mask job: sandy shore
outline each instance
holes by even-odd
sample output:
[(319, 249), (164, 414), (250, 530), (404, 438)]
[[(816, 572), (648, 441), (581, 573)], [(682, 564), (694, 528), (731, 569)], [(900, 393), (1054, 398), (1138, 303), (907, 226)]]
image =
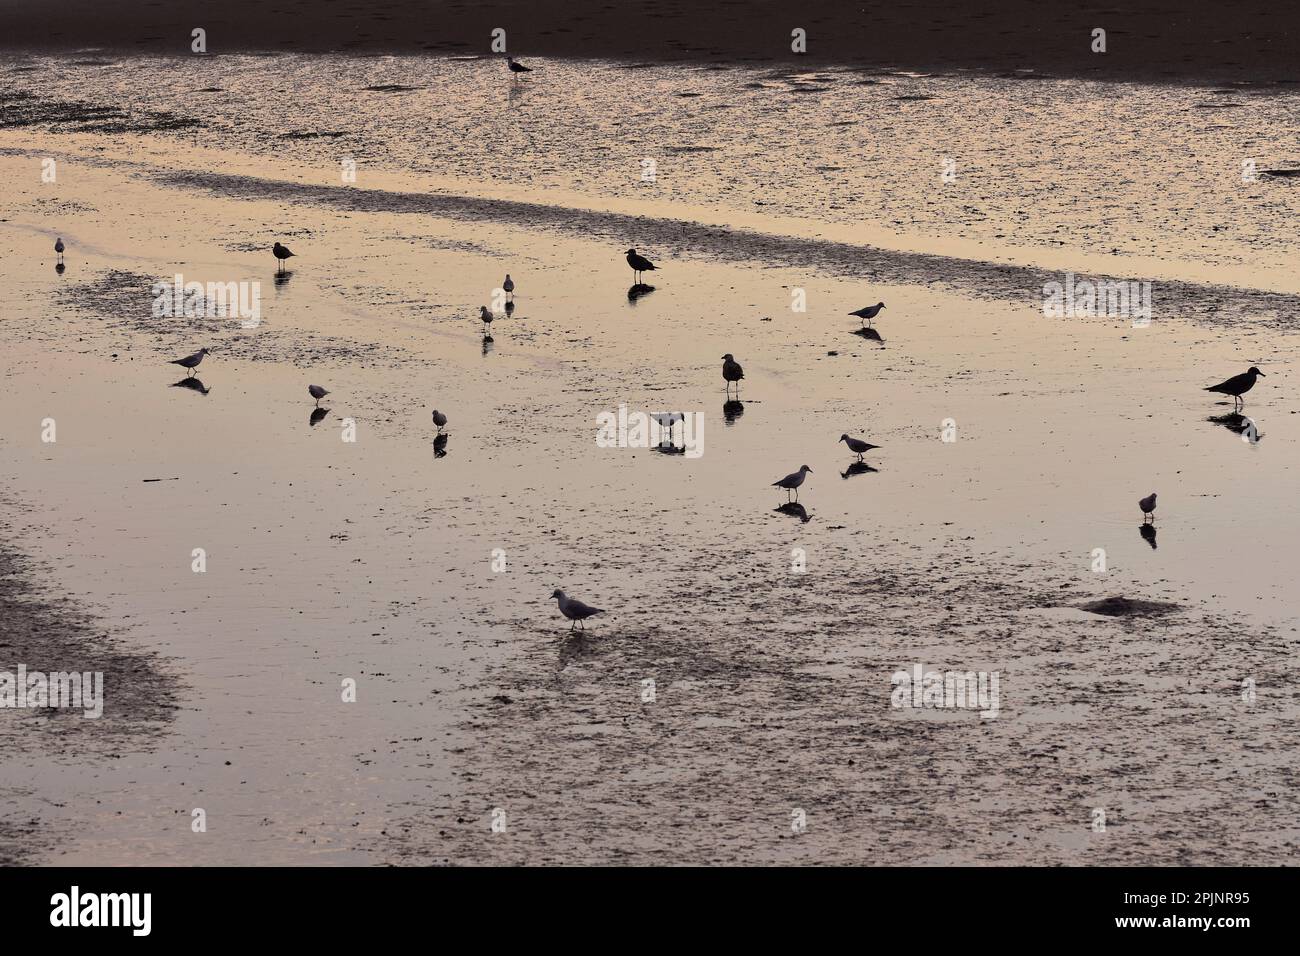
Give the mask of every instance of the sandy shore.
[[(35, 818), (64, 863), (307, 863), (1249, 863), (1282, 858), (1295, 843), (1295, 602), (1291, 572), (1297, 337), (1283, 320), (1296, 294), (1183, 280), (1149, 329), (1109, 319), (1045, 319), (1033, 288), (1047, 264), (999, 264), (611, 211), (541, 210), (506, 197), (454, 198), (312, 186), (303, 170), (194, 169), (80, 153), (76, 138), (0, 136), (0, 174), (18, 185), (0, 210), (5, 365), (4, 478), (36, 534), (19, 534), (58, 591), (83, 603), (136, 650), (177, 662), (179, 707), (164, 734), (119, 760), (98, 753), (51, 763), (29, 723), (0, 724), (20, 744), (1, 781), (12, 819)], [(893, 709), (890, 674), (917, 665), (1001, 673), (1000, 716)], [(262, 323), (153, 318), (150, 283), (182, 271), (189, 278), (261, 282)], [(619, 407), (702, 413), (702, 457), (595, 447), (596, 416)], [(1200, 386), (1257, 362), (1269, 373), (1249, 401), (1265, 440), (1244, 444)], [(508, 269), (519, 284), (518, 306), (484, 344), (474, 314)], [(651, 294), (630, 298), (622, 254), (629, 234), (664, 267)], [(573, 638), (548, 596), (558, 586), (611, 611)], [(805, 462), (812, 467), (801, 521), (768, 483)], [(888, 301), (877, 342), (853, 334), (864, 288)], [(846, 430), (882, 445), (868, 472), (854, 473), (837, 437)], [(745, 362), (742, 409), (726, 404), (718, 369), (724, 351)], [(1161, 491), (1158, 547), (1138, 531), (1137, 497)], [(51, 151), (68, 160), (54, 198), (29, 173)], [(211, 346), (196, 391), (166, 359)], [(1119, 618), (1082, 609), (1113, 595), (1155, 602)], [(276, 281), (267, 248), (276, 237), (299, 252), (288, 277)], [(56, 233), (71, 241), (68, 270), (56, 275), (49, 249)], [(324, 420), (314, 420), (308, 382), (331, 389)], [(431, 408), (451, 416), (447, 443), (432, 445)], [(38, 441), (44, 417), (60, 421), (57, 445)], [(189, 829), (193, 807), (208, 812), (207, 838)], [(809, 312), (789, 310), (794, 286), (808, 290)], [(194, 547), (208, 553), (208, 571), (192, 572)], [(1091, 570), (1096, 547), (1109, 555), (1105, 574)], [(347, 678), (358, 681), (356, 704), (339, 695)]]

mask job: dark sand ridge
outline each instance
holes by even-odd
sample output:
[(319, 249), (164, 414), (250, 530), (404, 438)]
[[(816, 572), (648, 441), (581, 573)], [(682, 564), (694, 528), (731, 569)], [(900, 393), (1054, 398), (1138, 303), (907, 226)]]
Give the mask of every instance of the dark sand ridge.
[[(910, 284), (947, 287), (967, 295), (1012, 301), (1042, 302), (1044, 283), (1062, 280), (1059, 271), (861, 245), (727, 228), (695, 222), (502, 199), (323, 186), (210, 172), (178, 171), (149, 174), (157, 182), (174, 187), (200, 189), (221, 197), (306, 203), (346, 211), (430, 215), (478, 224), (493, 221), (552, 229), (574, 237), (601, 238), (622, 249), (632, 235), (640, 245), (672, 250), (675, 256), (698, 256), (723, 261), (821, 269), (834, 275), (863, 276), (882, 284)], [(1244, 322), (1290, 328), (1300, 309), (1300, 295), (1165, 279), (1153, 282), (1153, 309), (1155, 316), (1175, 314), (1198, 322), (1221, 327)], [(1141, 277), (1080, 274), (1079, 280), (1129, 282)]]
[[(0, 754), (38, 754), (49, 760), (90, 764), (152, 749), (166, 732), (178, 705), (180, 684), (157, 654), (128, 649), (118, 637), (104, 632), (91, 615), (71, 601), (46, 593), (37, 583), (33, 563), (7, 546), (13, 529), (0, 524), (0, 670), (14, 671), (21, 662), (31, 672), (89, 671), (103, 673), (103, 714), (91, 720), (75, 709), (0, 709)], [(60, 838), (32, 810), (33, 802), (22, 780), (7, 775), (0, 784), (0, 866), (33, 862), (33, 850), (53, 844)], [(5, 502), (5, 511), (14, 512), (13, 502)]]
[[(635, 4), (541, 0), (364, 3), (359, 0), (179, 0), (165, 4), (139, 0), (65, 0), (54, 13), (46, 0), (10, 0), (6, 7), (0, 45), (10, 49), (53, 50), (115, 49), (136, 52), (189, 53), (193, 28), (206, 29), (209, 51), (329, 51), (488, 54), (493, 28), (506, 29), (509, 51), (518, 56), (595, 57), (636, 60), (841, 62), (876, 68), (1015, 70), (1105, 78), (1285, 80), (1300, 81), (1300, 9), (1262, 0), (1125, 4), (1005, 0), (967, 5), (931, 0), (866, 5), (846, 0), (799, 6), (777, 0), (723, 0), (705, 5), (691, 0), (648, 0)], [(791, 31), (798, 26), (808, 31), (808, 53), (800, 58), (791, 52)], [(1098, 26), (1109, 31), (1106, 54), (1091, 53), (1091, 31)]]

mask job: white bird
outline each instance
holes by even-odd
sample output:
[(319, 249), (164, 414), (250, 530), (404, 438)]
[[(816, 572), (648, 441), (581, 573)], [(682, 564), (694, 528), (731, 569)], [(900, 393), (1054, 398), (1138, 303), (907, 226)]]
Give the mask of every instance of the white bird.
[(504, 292), (512, 297), (515, 289), (515, 285), (510, 275), (507, 273), (502, 288)]
[(805, 479), (805, 475), (813, 472), (807, 465), (802, 465), (799, 471), (788, 475), (774, 483), (773, 486), (778, 486), (786, 489), (789, 494), (790, 490), (795, 492), (795, 499), (797, 502), (797, 489), (801, 486)]
[(1153, 491), (1150, 495), (1139, 500), (1139, 506), (1144, 515), (1144, 523), (1149, 519), (1154, 521), (1154, 511), (1156, 507), (1156, 501), (1157, 495)]
[(192, 371), (198, 366), (206, 355), (210, 354), (210, 350), (205, 347), (198, 351), (184, 358), (177, 360), (171, 360), (169, 364), (176, 364)]
[(327, 390), (320, 386), (312, 384), (308, 389), (310, 396), (316, 400), (317, 405), (319, 405), (319, 401), (330, 393)]
[(576, 599), (570, 598), (562, 590), (556, 589), (550, 597), (558, 599), (558, 606), (560, 611), (564, 616), (572, 621), (571, 630), (587, 618), (604, 612), (604, 610), (590, 606)]
[(446, 415), (435, 409), (432, 413), (432, 419), (433, 421), (439, 432), (447, 425), (448, 419)]

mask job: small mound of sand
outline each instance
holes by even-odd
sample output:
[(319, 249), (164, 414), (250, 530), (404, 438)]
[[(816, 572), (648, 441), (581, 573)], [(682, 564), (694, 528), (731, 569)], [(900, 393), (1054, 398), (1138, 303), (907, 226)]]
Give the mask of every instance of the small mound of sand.
[(1168, 613), (1177, 609), (1179, 605), (1170, 603), (1131, 599), (1120, 596), (1115, 596), (1080, 605), (1081, 609), (1092, 613), (1115, 617), (1147, 617)]

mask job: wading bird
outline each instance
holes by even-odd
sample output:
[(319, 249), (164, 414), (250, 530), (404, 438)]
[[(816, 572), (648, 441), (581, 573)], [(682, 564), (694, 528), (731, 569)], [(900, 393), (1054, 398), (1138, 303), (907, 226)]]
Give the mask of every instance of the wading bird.
[(317, 385), (311, 384), (308, 389), (309, 395), (315, 399), (318, 407), (319, 401), (330, 393), (322, 387)]
[(655, 271), (657, 267), (649, 260), (638, 254), (633, 247), (626, 252), (626, 260), (631, 268), (634, 270), (634, 280), (637, 284), (641, 284), (643, 278), (641, 274), (645, 271)]
[(865, 322), (871, 322), (885, 306), (884, 302), (880, 302), (875, 305), (862, 308), (849, 314), (860, 318)]
[(205, 347), (188, 356), (178, 360), (171, 360), (169, 364), (176, 364), (190, 370), (192, 375), (194, 370), (201, 363), (204, 357), (210, 354), (210, 350)]
[(560, 611), (564, 616), (572, 621), (571, 630), (577, 625), (581, 624), (585, 619), (600, 613), (604, 613), (603, 609), (596, 608), (585, 604), (577, 599), (569, 598), (562, 590), (556, 589), (550, 597), (558, 599), (558, 606)]
[(723, 364), (722, 373), (728, 393), (730, 392), (731, 383), (736, 383), (738, 397), (739, 383), (744, 377), (743, 369), (741, 365), (735, 361), (732, 354), (728, 353), (722, 356)]
[(1144, 515), (1144, 523), (1148, 520), (1154, 521), (1154, 511), (1156, 507), (1157, 494), (1153, 491), (1150, 495), (1139, 500), (1139, 506)]
[(861, 461), (865, 453), (870, 450), (876, 449), (880, 446), (873, 445), (859, 439), (852, 438), (845, 434), (843, 434), (839, 441), (845, 442), (852, 452), (857, 453), (859, 461)]
[(1257, 377), (1265, 375), (1256, 367), (1252, 366), (1248, 371), (1232, 377), (1217, 385), (1205, 388), (1204, 390), (1234, 396), (1234, 409), (1239, 401), (1244, 407), (1244, 401), (1240, 397), (1254, 387)]
[(273, 253), (278, 261), (278, 268), (283, 269), (287, 259), (295, 255), (287, 247), (283, 246), (277, 241), (273, 247)]
[(796, 502), (797, 500), (797, 491), (804, 481), (806, 475), (813, 472), (808, 466), (802, 465), (799, 471), (788, 475), (774, 483), (773, 486), (778, 486), (787, 490), (789, 499), (790, 492), (794, 492)]

